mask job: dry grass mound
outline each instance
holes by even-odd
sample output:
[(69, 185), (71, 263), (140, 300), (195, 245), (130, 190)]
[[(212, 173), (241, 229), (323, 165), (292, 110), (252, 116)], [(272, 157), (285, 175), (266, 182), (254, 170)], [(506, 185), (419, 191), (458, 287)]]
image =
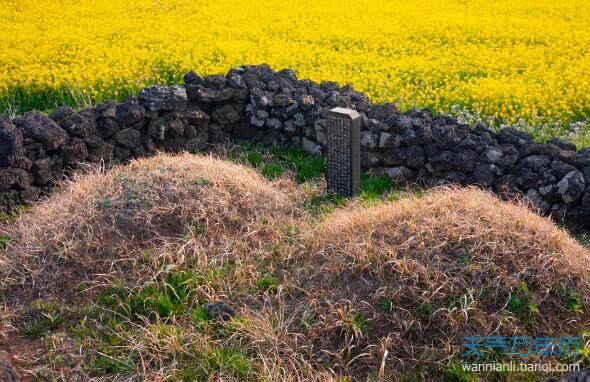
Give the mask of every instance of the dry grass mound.
[(1, 230), (11, 239), (4, 256), (0, 257), (0, 276), (4, 287), (11, 284), (26, 285), (26, 293), (68, 286), (87, 278), (85, 274), (101, 274), (141, 261), (153, 262), (153, 268), (157, 273), (159, 266), (179, 266), (190, 257), (225, 256), (250, 251), (255, 247), (269, 220), (290, 206), (290, 202), (286, 195), (251, 169), (207, 156), (182, 155), (172, 156), (162, 154), (154, 158), (140, 160), (107, 172), (96, 172), (89, 175), (78, 175), (62, 186), (60, 191), (21, 216), (15, 223)]
[[(0, 232), (11, 239), (0, 255), (0, 281), (5, 297), (0, 333), (0, 353), (5, 350), (2, 338), (43, 338), (44, 361), (16, 364), (36, 378), (63, 380), (222, 380), (233, 381), (440, 380), (444, 373), (458, 381), (451, 366), (460, 361), (462, 336), (575, 336), (590, 328), (590, 252), (548, 219), (537, 216), (524, 206), (506, 203), (479, 189), (438, 189), (392, 202), (379, 202), (367, 207), (360, 199), (337, 203), (321, 196), (322, 182), (297, 187), (285, 177), (270, 183), (251, 169), (207, 156), (161, 156), (140, 160), (105, 173), (98, 172), (76, 178)], [(210, 306), (233, 312), (220, 318)], [(492, 360), (500, 355), (491, 352), (485, 356)]]
[(502, 202), (492, 195), (477, 189), (449, 189), (432, 190), (422, 197), (413, 197), (368, 208), (360, 206), (350, 210), (341, 210), (328, 217), (308, 238), (311, 249), (306, 272), (299, 276), (307, 299), (313, 303), (314, 326), (310, 330), (311, 336), (334, 356), (333, 362), (342, 369), (360, 371), (380, 370), (398, 376), (405, 372), (429, 375), (423, 365), (440, 364), (440, 371), (461, 349), (461, 336), (520, 335), (575, 336), (588, 329), (590, 301), (590, 252), (549, 220), (536, 215), (523, 206)]

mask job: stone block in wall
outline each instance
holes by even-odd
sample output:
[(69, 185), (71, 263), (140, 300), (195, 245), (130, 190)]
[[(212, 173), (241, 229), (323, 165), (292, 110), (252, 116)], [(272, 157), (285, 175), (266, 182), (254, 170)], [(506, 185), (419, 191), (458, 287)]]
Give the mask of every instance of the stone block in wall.
[(142, 122), (145, 116), (146, 112), (145, 108), (141, 105), (136, 97), (131, 97), (116, 107), (116, 120), (118, 124), (122, 127), (127, 127), (136, 125)]
[(96, 136), (85, 138), (84, 142), (87, 147), (89, 160), (92, 162), (98, 162), (103, 161), (108, 164), (112, 159), (113, 150), (114, 146), (108, 143)]
[(16, 127), (8, 117), (4, 115), (0, 115), (0, 167), (18, 167), (18, 163), (24, 155), (23, 138), (22, 131), (16, 128)]
[(240, 106), (236, 105), (227, 104), (214, 108), (211, 114), (211, 121), (221, 127), (224, 131), (229, 131), (239, 122), (240, 122), (244, 114), (244, 110)]
[(117, 144), (123, 147), (128, 149), (132, 149), (141, 146), (141, 135), (139, 131), (133, 128), (128, 128), (123, 130), (114, 136), (114, 139)]
[(73, 137), (85, 138), (95, 133), (96, 127), (95, 115), (78, 113), (66, 118), (60, 122), (60, 126), (69, 133)]
[(210, 119), (209, 115), (202, 110), (198, 105), (193, 104), (189, 104), (186, 108), (181, 114), (181, 117), (187, 124), (195, 126), (198, 130), (206, 130), (208, 127)]
[(113, 136), (120, 131), (120, 127), (113, 119), (101, 117), (97, 121), (97, 125), (96, 132), (97, 136), (103, 139), (108, 139)]
[(152, 85), (141, 90), (139, 94), (138, 100), (143, 104), (145, 108), (151, 111), (158, 111), (162, 110), (173, 111), (183, 111), (185, 108), (188, 100), (186, 91), (184, 87), (179, 85), (170, 86), (156, 85)]
[(15, 126), (23, 131), (25, 137), (30, 138), (43, 144), (45, 149), (49, 151), (56, 149), (69, 141), (69, 136), (67, 132), (54, 122), (54, 121), (37, 111), (30, 111), (19, 117), (15, 118), (13, 122)]
[(67, 118), (68, 118), (76, 113), (75, 112), (71, 107), (67, 106), (63, 105), (65, 106), (60, 106), (51, 112), (48, 117), (58, 124)]
[(25, 189), (31, 185), (33, 181), (33, 177), (25, 170), (17, 168), (0, 168), (0, 179), (3, 179), (0, 183), (0, 191), (5, 191), (9, 190), (14, 187)]
[(66, 144), (61, 146), (59, 151), (64, 163), (70, 166), (74, 166), (85, 162), (88, 156), (88, 152), (87, 148), (82, 139), (78, 138), (74, 138)]
[(35, 180), (35, 184), (40, 185), (44, 185), (50, 182), (53, 178), (53, 171), (52, 173), (53, 165), (53, 158), (47, 157), (42, 159), (36, 160), (33, 164), (32, 169)]

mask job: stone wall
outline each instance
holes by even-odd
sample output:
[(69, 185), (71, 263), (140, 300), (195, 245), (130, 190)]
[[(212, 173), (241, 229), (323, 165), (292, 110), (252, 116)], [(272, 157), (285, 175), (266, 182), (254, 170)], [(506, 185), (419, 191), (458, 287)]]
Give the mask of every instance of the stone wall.
[(363, 118), (361, 137), (362, 167), (387, 176), (400, 183), (419, 181), (431, 185), (448, 181), (464, 184), (476, 184), (493, 190), (504, 197), (523, 193), (544, 212), (578, 225), (590, 225), (590, 148), (577, 151), (574, 145), (557, 139), (544, 143), (534, 142), (529, 134), (508, 127), (498, 132), (459, 123), (451, 116), (434, 116), (427, 110), (411, 110), (401, 114), (393, 104), (372, 104), (365, 95), (332, 82), (315, 83), (308, 80), (298, 80), (292, 70), (273, 71), (265, 65), (234, 68), (226, 75), (213, 75), (202, 78), (193, 72), (185, 74), (185, 85), (148, 87), (119, 105), (111, 101), (77, 113), (68, 107), (60, 107), (47, 116), (34, 110), (12, 120), (0, 115), (0, 204), (4, 209), (34, 199), (50, 190), (54, 183), (84, 163), (104, 163), (107, 167), (162, 150), (199, 152), (234, 139), (259, 139), (266, 144), (295, 145), (315, 154), (321, 154), (325, 143), (324, 128), (328, 110), (337, 106), (356, 109)]

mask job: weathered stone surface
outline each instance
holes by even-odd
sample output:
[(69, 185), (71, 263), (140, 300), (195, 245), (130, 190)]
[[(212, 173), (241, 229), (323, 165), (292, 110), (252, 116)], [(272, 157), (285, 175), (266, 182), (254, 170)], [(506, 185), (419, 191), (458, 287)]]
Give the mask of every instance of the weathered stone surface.
[(131, 149), (137, 147), (141, 145), (141, 134), (136, 129), (128, 128), (116, 134), (114, 138), (117, 144), (125, 148)]
[(490, 187), (494, 185), (495, 177), (495, 173), (496, 167), (492, 164), (477, 162), (474, 171), (473, 175), (473, 179), (475, 183), (480, 184), (487, 187)]
[(66, 164), (71, 165), (77, 165), (85, 162), (88, 156), (88, 151), (84, 141), (79, 138), (74, 138), (67, 144), (60, 146), (60, 155)]
[(303, 137), (301, 143), (302, 149), (313, 155), (320, 155), (321, 153), (321, 145), (317, 144), (305, 137)]
[(30, 138), (43, 144), (46, 150), (54, 150), (63, 144), (67, 143), (69, 139), (68, 133), (52, 120), (37, 111), (30, 111), (19, 117), (14, 120), (14, 124), (23, 131), (25, 136)]
[(110, 144), (95, 136), (87, 138), (83, 140), (87, 148), (89, 160), (90, 158), (92, 162), (97, 162), (101, 161), (110, 162), (112, 158), (113, 149), (113, 145)]
[(60, 106), (54, 110), (49, 114), (49, 118), (53, 120), (55, 122), (59, 124), (60, 122), (73, 115), (74, 115), (75, 112), (71, 107), (67, 106)]
[(203, 85), (204, 84), (204, 80), (198, 75), (193, 71), (188, 71), (183, 77), (184, 82), (187, 84), (199, 85)]
[(149, 110), (153, 111), (166, 110), (183, 111), (185, 108), (188, 100), (185, 88), (179, 85), (171, 86), (153, 85), (141, 90), (139, 94), (139, 101)]
[(225, 321), (230, 319), (236, 315), (235, 311), (227, 302), (223, 301), (218, 301), (214, 302), (206, 303), (205, 308), (210, 319), (219, 320)]
[(97, 122), (97, 128), (96, 130), (97, 136), (103, 139), (107, 139), (111, 137), (120, 131), (120, 128), (117, 123), (113, 120), (109, 118), (99, 118)]
[(389, 178), (396, 184), (405, 184), (412, 180), (413, 176), (413, 171), (408, 168), (404, 166), (399, 166), (386, 169), (386, 173)]
[(7, 116), (0, 115), (0, 167), (17, 167), (19, 160), (24, 156), (23, 137), (21, 130), (17, 129), (12, 122)]
[(53, 178), (52, 167), (53, 169), (53, 159), (49, 157), (39, 159), (34, 162), (32, 168), (35, 180), (35, 184), (40, 185), (44, 185), (50, 182)]
[(418, 179), (426, 184), (446, 183), (475, 184), (492, 189), (503, 197), (527, 195), (540, 209), (590, 227), (590, 147), (577, 151), (575, 146), (563, 140), (553, 139), (546, 143), (534, 142), (530, 134), (510, 127), (494, 132), (479, 124), (469, 126), (448, 115), (433, 116), (427, 109), (414, 109), (401, 114), (393, 104), (373, 105), (366, 96), (351, 88), (327, 81), (319, 84), (309, 80), (298, 80), (291, 70), (276, 72), (266, 65), (233, 68), (225, 75), (201, 77), (193, 72), (186, 73), (184, 86), (153, 86), (142, 90), (139, 97), (131, 97), (119, 105), (111, 100), (77, 113), (68, 107), (56, 108), (48, 118), (37, 112), (29, 112), (12, 122), (6, 117), (0, 117), (0, 168), (8, 180), (1, 185), (0, 200), (16, 200), (37, 195), (41, 188), (49, 189), (54, 180), (62, 178), (65, 170), (82, 161), (103, 162), (108, 166), (161, 150), (201, 152), (234, 139), (256, 139), (265, 144), (295, 145), (317, 155), (325, 149), (328, 111), (334, 106), (348, 107), (357, 111), (361, 122), (360, 165), (367, 170), (379, 168), (382, 175), (402, 179)]
[(499, 138), (500, 143), (506, 143), (517, 144), (521, 145), (527, 142), (532, 142), (533, 138), (530, 134), (515, 129), (511, 127), (507, 127), (502, 129), (498, 135), (498, 140)]
[(229, 130), (241, 120), (242, 115), (236, 106), (232, 105), (224, 105), (213, 110), (211, 114), (211, 120), (225, 130)]
[(116, 111), (116, 119), (117, 123), (121, 126), (131, 126), (136, 125), (142, 122), (145, 116), (145, 108), (141, 105), (136, 97), (131, 97), (121, 104), (117, 106)]
[(577, 200), (581, 197), (583, 192), (585, 188), (585, 181), (582, 173), (576, 170), (574, 170), (565, 175), (563, 179), (557, 184), (559, 194), (560, 194), (564, 202), (571, 203)]
[(96, 123), (91, 117), (81, 114), (75, 114), (60, 122), (60, 126), (64, 128), (71, 136), (83, 138), (87, 137), (95, 133), (96, 129)]

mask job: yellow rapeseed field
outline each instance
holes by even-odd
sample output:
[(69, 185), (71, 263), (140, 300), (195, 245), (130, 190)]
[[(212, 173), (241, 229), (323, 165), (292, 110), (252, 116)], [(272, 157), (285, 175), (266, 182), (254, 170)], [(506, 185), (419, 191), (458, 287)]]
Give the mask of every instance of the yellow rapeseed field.
[(437, 111), (450, 111), (483, 118), (493, 122), (528, 123), (541, 128), (562, 130), (547, 133), (554, 136), (573, 127), (572, 121), (586, 127), (590, 116), (590, 0), (306, 0), (290, 1), (260, 0), (240, 2), (225, 0), (0, 0), (0, 111), (19, 112), (33, 108), (47, 109), (63, 102), (75, 103), (71, 94), (84, 93), (94, 101), (122, 97), (151, 82), (178, 82), (185, 71), (192, 69), (203, 75), (222, 72), (241, 64), (269, 63), (275, 69), (294, 68), (302, 78), (350, 83), (358, 90), (366, 92), (374, 101), (397, 101), (401, 109), (427, 106)]

